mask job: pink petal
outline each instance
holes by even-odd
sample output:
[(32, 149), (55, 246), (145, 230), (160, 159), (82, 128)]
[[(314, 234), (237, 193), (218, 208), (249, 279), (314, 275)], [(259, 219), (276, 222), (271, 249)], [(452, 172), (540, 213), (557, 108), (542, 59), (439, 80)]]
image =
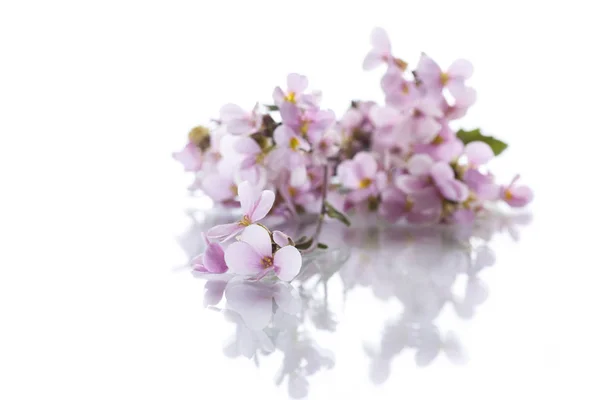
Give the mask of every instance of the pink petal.
[(214, 239), (222, 241), (226, 241), (240, 232), (245, 228), (237, 222), (229, 224), (218, 225), (208, 230), (206, 236), (211, 239)]
[(432, 166), (433, 166), (434, 162), (428, 155), (424, 154), (417, 154), (412, 156), (408, 163), (408, 167), (409, 173), (413, 175), (418, 176), (428, 175)]
[(255, 208), (258, 201), (260, 195), (256, 189), (247, 181), (243, 181), (238, 187), (238, 195), (240, 200), (242, 213), (249, 216)]
[(437, 185), (439, 185), (447, 181), (454, 180), (455, 176), (454, 177), (454, 172), (448, 164), (444, 162), (436, 162), (431, 168), (430, 173), (433, 179)]
[(202, 188), (204, 192), (216, 202), (222, 202), (226, 200), (233, 199), (235, 195), (232, 189), (233, 182), (223, 177), (219, 173), (214, 173), (205, 177), (202, 181)]
[(371, 70), (377, 67), (383, 63), (384, 63), (384, 61), (381, 53), (375, 50), (371, 50), (365, 57), (363, 63), (363, 69), (366, 70)]
[(227, 130), (230, 134), (235, 135), (244, 135), (254, 133), (256, 130), (251, 121), (247, 119), (235, 119), (228, 122), (227, 126)]
[[(249, 168), (254, 166), (257, 164), (257, 160), (256, 156), (252, 155), (250, 155), (242, 160), (239, 166), (240, 169), (243, 170), (249, 169)], [(247, 179), (248, 181), (253, 182), (257, 182), (256, 178), (252, 178), (254, 179)]]
[(221, 300), (223, 296), (226, 287), (228, 283), (227, 281), (206, 281), (204, 288), (204, 296), (203, 303), (204, 307), (213, 306), (218, 304)]
[(261, 259), (265, 257), (272, 257), (272, 247), (271, 238), (267, 230), (262, 227), (258, 225), (249, 225), (244, 231), (241, 236), (240, 240), (248, 244), (260, 255)]
[(220, 118), (223, 122), (227, 123), (233, 120), (243, 118), (248, 114), (238, 105), (229, 103), (221, 107), (220, 112)]
[(290, 245), (290, 237), (282, 232), (277, 230), (278, 231), (273, 231), (273, 241), (278, 245), (281, 247), (286, 247), (284, 246)]
[(451, 218), (452, 222), (464, 225), (469, 225), (473, 223), (475, 219), (475, 214), (473, 210), (465, 209), (462, 209), (458, 210), (453, 213)]
[(248, 216), (252, 222), (256, 222), (263, 219), (269, 212), (274, 204), (275, 196), (274, 192), (270, 190), (263, 190), (254, 209)]
[(304, 165), (292, 169), (290, 179), (290, 186), (298, 188), (299, 187), (305, 184), (308, 180), (308, 176), (306, 168)]
[(224, 257), (224, 251), (220, 244), (216, 243), (210, 243), (205, 251), (203, 255), (204, 266), (208, 272), (219, 274), (224, 273), (228, 270)]
[(369, 178), (373, 179), (377, 173), (378, 167), (377, 163), (372, 154), (365, 152), (358, 152), (353, 159), (357, 174), (360, 178)]
[(357, 176), (355, 171), (354, 164), (352, 160), (346, 160), (339, 164), (337, 171), (341, 182), (344, 187), (349, 188), (356, 188), (359, 186), (361, 178)]
[(370, 109), (369, 113), (369, 117), (373, 123), (377, 127), (386, 127), (398, 123), (401, 118), (400, 112), (396, 109), (391, 107), (385, 107), (375, 106)]
[(238, 313), (248, 328), (254, 331), (260, 331), (268, 325), (272, 317), (273, 305), (273, 291), (271, 287), (259, 282), (235, 281), (228, 284), (225, 290), (225, 297), (227, 301), (227, 308)]
[(417, 140), (424, 143), (428, 143), (432, 141), (436, 137), (442, 126), (439, 122), (432, 118), (422, 117), (417, 119), (415, 126), (415, 131), (414, 133)]
[(225, 261), (230, 271), (236, 274), (243, 275), (255, 275), (263, 271), (262, 260), (263, 257), (253, 248), (251, 244), (241, 241), (230, 244), (225, 251)]
[(242, 154), (251, 155), (256, 155), (260, 153), (261, 149), (257, 142), (253, 139), (249, 137), (240, 137), (236, 142), (234, 146), (235, 151)]
[(423, 52), (418, 63), (416, 71), (419, 78), (425, 85), (430, 86), (440, 86), (440, 79), (442, 71), (438, 64), (432, 59)]
[(375, 27), (371, 33), (370, 37), (370, 41), (372, 46), (374, 50), (378, 51), (380, 53), (389, 53), (391, 50), (391, 46), (389, 38), (387, 32), (383, 29), (379, 27)]
[(427, 182), (424, 180), (414, 176), (406, 175), (401, 175), (395, 178), (395, 183), (396, 187), (406, 194), (409, 194), (417, 192), (427, 187)]
[(293, 92), (298, 94), (303, 92), (307, 89), (308, 85), (308, 81), (307, 77), (296, 73), (290, 73), (287, 77), (287, 81), (288, 91)]
[(288, 102), (284, 102), (280, 107), (280, 113), (283, 123), (289, 125), (294, 126), (299, 123), (300, 117), (301, 117), (301, 113), (299, 109), (295, 104)]
[(285, 147), (289, 147), (290, 140), (296, 135), (294, 131), (288, 126), (284, 125), (281, 125), (275, 129), (274, 134), (274, 138), (275, 142), (278, 146)]
[(476, 142), (471, 142), (466, 145), (464, 151), (468, 159), (469, 163), (475, 166), (478, 166), (486, 164), (489, 161), (494, 158), (494, 153), (490, 146), (486, 143), (479, 141), (474, 141)]
[(499, 185), (492, 183), (482, 184), (478, 186), (477, 191), (477, 195), (480, 200), (485, 200), (494, 201), (499, 199), (501, 194), (501, 188)]
[(519, 186), (510, 188), (511, 198), (509, 199), (505, 199), (506, 203), (513, 207), (525, 207), (528, 203), (532, 201), (533, 197), (533, 191), (529, 187), (525, 186)]
[(202, 155), (200, 151), (194, 144), (190, 142), (179, 152), (173, 153), (173, 158), (179, 162), (183, 165), (185, 171), (199, 171), (202, 167)]
[(464, 202), (468, 198), (469, 192), (468, 187), (463, 183), (457, 180), (450, 180), (448, 181), (444, 181), (438, 184), (438, 188), (444, 197), (449, 200), (456, 202)]
[(451, 83), (449, 86), (451, 93), (455, 99), (455, 107), (460, 108), (467, 108), (471, 106), (476, 102), (477, 96), (476, 90), (472, 88), (464, 86), (455, 85)]
[(280, 87), (276, 87), (273, 92), (273, 94), (272, 96), (275, 104), (279, 106), (285, 101), (285, 94), (281, 88)]
[(465, 80), (471, 77), (473, 73), (473, 68), (472, 64), (468, 61), (463, 59), (458, 59), (452, 63), (448, 70), (449, 76), (453, 78), (459, 78)]
[(302, 265), (302, 258), (299, 251), (294, 246), (284, 246), (274, 254), (274, 264), (276, 273), (279, 278), (284, 281), (291, 281), (299, 272)]
[(433, 187), (429, 187), (418, 192), (411, 194), (411, 198), (414, 202), (413, 211), (418, 212), (422, 212), (440, 209), (442, 204), (442, 200), (437, 190)]

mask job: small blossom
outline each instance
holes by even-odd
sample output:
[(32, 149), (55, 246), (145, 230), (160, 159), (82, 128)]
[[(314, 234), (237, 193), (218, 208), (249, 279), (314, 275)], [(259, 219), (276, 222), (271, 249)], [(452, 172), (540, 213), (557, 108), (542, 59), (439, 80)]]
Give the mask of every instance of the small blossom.
[(258, 103), (250, 113), (243, 110), (240, 106), (233, 104), (225, 104), (220, 111), (220, 116), (221, 122), (225, 124), (229, 133), (235, 135), (248, 135), (259, 130), (262, 124), (262, 116), (258, 111)]
[(369, 70), (374, 69), (380, 65), (385, 64), (397, 67), (403, 70), (406, 69), (407, 65), (404, 61), (393, 57), (391, 51), (391, 44), (386, 31), (381, 28), (376, 28), (371, 32), (370, 40), (372, 48), (366, 56), (363, 62), (363, 70)]
[(464, 96), (465, 88), (465, 81), (470, 78), (473, 72), (473, 68), (470, 62), (462, 59), (454, 61), (445, 73), (435, 61), (423, 53), (419, 62), (416, 70), (418, 78), (427, 89), (436, 92), (441, 92), (444, 87), (447, 87), (451, 94), (455, 97), (459, 97)]
[(302, 263), (302, 258), (299, 251), (295, 247), (288, 245), (281, 248), (273, 254), (271, 238), (268, 231), (262, 227), (257, 225), (251, 225), (245, 229), (239, 241), (232, 244), (228, 247), (225, 253), (225, 259), (228, 266), (232, 272), (241, 275), (251, 276), (257, 279), (261, 278), (272, 272), (283, 281), (290, 281), (299, 273)]
[(202, 154), (199, 148), (193, 143), (189, 142), (182, 150), (173, 154), (173, 158), (181, 163), (184, 167), (185, 171), (198, 171), (202, 169)]
[(305, 104), (307, 102), (312, 103), (311, 99), (304, 93), (308, 87), (308, 80), (306, 76), (295, 73), (292, 73), (287, 76), (287, 90), (285, 91), (280, 87), (276, 87), (273, 93), (273, 99), (276, 105), (280, 107), (285, 103), (297, 105)]
[(516, 185), (516, 184), (520, 177), (518, 174), (507, 187), (501, 189), (501, 194), (502, 198), (506, 203), (512, 207), (518, 208), (526, 206), (533, 198), (533, 192), (529, 187), (521, 185)]
[(353, 190), (349, 196), (351, 201), (357, 203), (365, 200), (370, 196), (376, 194), (377, 190), (376, 184), (378, 168), (377, 162), (371, 153), (365, 152), (360, 152), (354, 156), (353, 160), (347, 160), (341, 163), (338, 169), (341, 183), (344, 187)]
[(243, 216), (239, 221), (234, 223), (216, 226), (210, 229), (207, 234), (207, 238), (224, 241), (229, 239), (241, 232), (250, 225), (263, 219), (271, 209), (275, 199), (274, 191), (266, 190), (259, 192), (252, 187), (248, 181), (244, 181), (239, 185), (238, 190)]
[(195, 271), (205, 273), (222, 274), (228, 271), (228, 268), (225, 262), (225, 254), (223, 249), (219, 243), (213, 243), (209, 241), (207, 237), (203, 235), (206, 244), (206, 248), (204, 252), (192, 260), (192, 264)]

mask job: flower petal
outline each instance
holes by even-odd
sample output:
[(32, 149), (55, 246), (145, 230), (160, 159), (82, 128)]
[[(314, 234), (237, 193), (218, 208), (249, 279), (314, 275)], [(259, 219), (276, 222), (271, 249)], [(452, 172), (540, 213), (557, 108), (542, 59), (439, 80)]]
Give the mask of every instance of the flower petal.
[(367, 152), (358, 152), (353, 159), (354, 164), (357, 171), (357, 175), (361, 178), (374, 178), (377, 172), (378, 167), (377, 162), (373, 156), (373, 155)]
[(363, 63), (363, 69), (366, 70), (371, 70), (377, 67), (383, 63), (384, 62), (381, 53), (375, 50), (371, 50), (365, 57)]
[(228, 282), (220, 280), (220, 281), (214, 280), (216, 281), (206, 281), (204, 288), (204, 296), (203, 303), (204, 307), (213, 306), (218, 304), (221, 300)]
[(287, 81), (288, 91), (293, 92), (296, 94), (300, 94), (306, 90), (308, 86), (308, 80), (306, 76), (295, 73), (290, 73), (287, 77)]
[(276, 87), (273, 92), (273, 94), (272, 96), (275, 104), (279, 106), (285, 101), (285, 94), (281, 88), (282, 87)]
[(274, 140), (277, 145), (283, 147), (287, 148), (291, 145), (289, 144), (291, 139), (296, 136), (295, 132), (288, 126), (284, 125), (281, 125), (275, 129), (274, 134)]
[(240, 137), (236, 142), (234, 146), (235, 151), (242, 154), (249, 155), (256, 155), (260, 153), (261, 149), (257, 142), (253, 139), (249, 137)]
[(218, 274), (225, 273), (228, 269), (227, 264), (226, 266), (224, 255), (224, 251), (220, 244), (216, 243), (210, 243), (207, 247), (204, 253), (203, 258), (203, 262), (204, 266), (209, 272)]
[(269, 190), (264, 190), (261, 194), (255, 207), (248, 216), (252, 222), (256, 222), (263, 219), (269, 212), (273, 206), (275, 199), (275, 195), (273, 191)]
[(230, 134), (235, 135), (245, 135), (250, 134), (256, 131), (256, 129), (253, 125), (251, 120), (245, 119), (234, 119), (227, 124), (227, 130)]
[(297, 276), (302, 265), (302, 258), (300, 253), (294, 246), (285, 246), (276, 252), (274, 256), (274, 260), (275, 272), (280, 279), (284, 281), (290, 281)]
[(249, 216), (255, 208), (260, 195), (256, 189), (247, 181), (243, 181), (238, 187), (238, 193), (241, 205), (241, 209), (244, 214)]
[(469, 192), (468, 187), (464, 183), (457, 180), (451, 180), (447, 181), (444, 181), (438, 184), (438, 188), (444, 197), (445, 198), (451, 201), (458, 202), (464, 202), (468, 198)]
[(235, 223), (219, 225), (215, 226), (208, 230), (206, 236), (211, 239), (217, 239), (215, 240), (225, 241), (236, 235), (238, 233), (242, 231), (244, 227), (239, 224), (239, 222), (235, 222)]
[(468, 159), (469, 163), (475, 166), (478, 166), (486, 164), (489, 161), (494, 158), (494, 153), (490, 146), (486, 143), (479, 141), (469, 142), (465, 147), (464, 152)]
[(377, 27), (372, 30), (370, 37), (370, 41), (372, 46), (374, 50), (378, 51), (380, 53), (389, 53), (391, 50), (391, 44), (387, 33), (383, 28)]
[(438, 64), (432, 59), (423, 52), (419, 61), (417, 67), (416, 71), (419, 78), (426, 86), (440, 86), (440, 79), (442, 71)]
[(251, 244), (241, 241), (230, 244), (225, 251), (225, 261), (231, 272), (241, 275), (255, 275), (263, 271), (261, 255)]
[(284, 246), (290, 245), (290, 237), (282, 232), (277, 230), (278, 231), (273, 231), (273, 241), (278, 245), (281, 247), (286, 247)]
[(431, 168), (430, 172), (431, 176), (436, 184), (439, 185), (447, 181), (451, 181), (455, 178), (454, 173), (450, 165), (445, 162), (436, 162)]
[(420, 176), (429, 175), (430, 170), (434, 163), (430, 156), (423, 154), (416, 154), (409, 160), (408, 165), (408, 169), (411, 175)]
[(427, 182), (423, 179), (414, 176), (408, 175), (401, 175), (396, 177), (394, 182), (396, 187), (406, 194), (414, 193), (419, 191), (427, 187)]
[(464, 59), (458, 59), (452, 63), (448, 69), (448, 73), (450, 77), (455, 78), (459, 78), (465, 80), (471, 77), (473, 73), (473, 65), (468, 61)]
[(263, 257), (268, 257), (272, 256), (272, 247), (271, 238), (268, 231), (264, 228), (258, 225), (250, 225), (245, 229), (240, 238), (241, 241), (247, 243), (259, 254), (261, 261)]
[(233, 120), (243, 118), (248, 114), (238, 105), (229, 103), (221, 107), (220, 112), (220, 118), (224, 123), (228, 123)]

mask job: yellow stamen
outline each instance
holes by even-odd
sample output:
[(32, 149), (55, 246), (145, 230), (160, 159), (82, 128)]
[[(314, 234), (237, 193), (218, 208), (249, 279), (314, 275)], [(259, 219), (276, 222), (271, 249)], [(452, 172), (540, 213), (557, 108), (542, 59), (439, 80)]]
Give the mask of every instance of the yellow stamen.
[(238, 194), (238, 189), (237, 185), (233, 184), (230, 187), (230, 189), (234, 196), (237, 196)]
[(261, 266), (262, 264), (263, 269), (267, 269), (273, 266), (273, 257), (267, 256), (265, 257), (263, 257), (261, 261)]
[(297, 189), (293, 187), (290, 186), (288, 189), (288, 192), (291, 197), (295, 197), (297, 193)]
[(448, 74), (444, 72), (440, 74), (440, 81), (443, 87), (444, 86), (445, 86), (448, 82), (450, 78)]
[(504, 195), (505, 199), (510, 201), (513, 197), (513, 194), (509, 191), (511, 190), (506, 190)]
[(372, 181), (372, 180), (368, 178), (363, 178), (359, 183), (359, 188), (362, 189), (368, 188), (371, 185)]
[(404, 209), (406, 212), (410, 212), (413, 209), (414, 205), (414, 201), (411, 199), (407, 199), (405, 204)]
[(430, 143), (434, 145), (439, 145), (443, 143), (444, 143), (444, 139), (439, 135), (438, 135), (433, 139), (434, 140)]
[(303, 121), (300, 127), (300, 130), (303, 135), (306, 136), (310, 125), (310, 122), (308, 121)]
[(240, 221), (239, 224), (242, 226), (247, 226), (251, 225), (251, 221), (247, 215), (244, 215)]
[(297, 150), (300, 145), (300, 141), (296, 137), (292, 137), (290, 140), (289, 145), (290, 148), (295, 151), (296, 150)]
[(403, 82), (401, 86), (401, 89), (402, 93), (406, 95), (409, 94), (410, 88), (407, 82)]
[(402, 71), (406, 70), (406, 69), (408, 65), (404, 60), (398, 58), (394, 58), (394, 62)]
[(295, 92), (291, 91), (285, 96), (285, 98), (284, 99), (289, 102), (295, 104), (296, 102), (296, 96)]

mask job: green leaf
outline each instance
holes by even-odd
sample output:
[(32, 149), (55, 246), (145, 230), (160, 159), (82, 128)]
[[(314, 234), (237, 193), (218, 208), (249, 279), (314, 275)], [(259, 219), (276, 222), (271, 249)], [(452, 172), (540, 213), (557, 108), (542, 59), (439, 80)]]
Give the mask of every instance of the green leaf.
[(341, 212), (339, 211), (328, 202), (325, 202), (325, 211), (326, 215), (330, 217), (338, 220), (348, 226), (351, 224), (347, 216)]
[(265, 104), (264, 106), (266, 107), (268, 111), (279, 111), (279, 107), (277, 105), (273, 105)]
[(327, 245), (323, 243), (318, 243), (317, 246), (319, 249), (328, 249), (328, 245)]
[(485, 143), (489, 145), (493, 151), (496, 156), (502, 153), (509, 146), (500, 140), (490, 136), (483, 135), (479, 129), (475, 129), (470, 131), (466, 131), (461, 129), (457, 133), (457, 137), (465, 144), (476, 141), (480, 141)]

